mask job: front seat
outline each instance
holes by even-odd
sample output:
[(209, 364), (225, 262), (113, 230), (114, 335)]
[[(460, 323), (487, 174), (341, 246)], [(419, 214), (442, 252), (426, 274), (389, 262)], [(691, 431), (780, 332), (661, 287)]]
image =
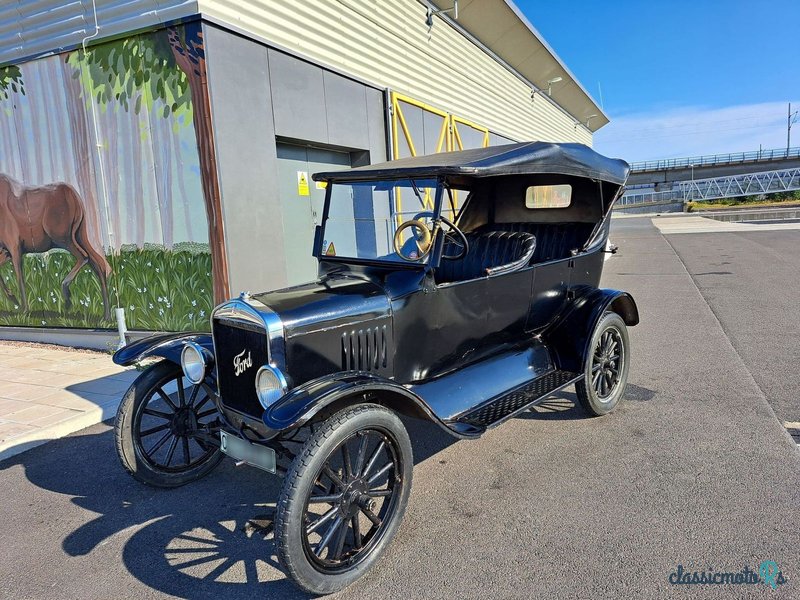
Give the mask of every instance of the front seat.
[[(479, 233), (465, 233), (470, 248), (464, 257), (453, 260), (442, 260), (435, 273), (437, 283), (444, 283), (462, 281), (493, 275), (515, 271), (528, 265), (536, 249), (536, 239), (533, 235), (522, 232), (492, 231)], [(453, 255), (458, 253), (460, 246), (449, 237), (444, 248), (444, 255)]]

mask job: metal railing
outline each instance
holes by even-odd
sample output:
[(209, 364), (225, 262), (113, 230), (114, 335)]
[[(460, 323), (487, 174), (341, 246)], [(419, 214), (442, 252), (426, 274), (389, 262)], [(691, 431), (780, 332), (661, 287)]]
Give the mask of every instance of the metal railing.
[(711, 178), (697, 179), (690, 181), (677, 182), (672, 190), (658, 191), (652, 189), (644, 191), (636, 190), (626, 192), (616, 203), (621, 206), (674, 201), (707, 200), (794, 191), (800, 189), (800, 166), (795, 168)]
[(686, 200), (683, 190), (673, 190), (658, 192), (651, 189), (650, 191), (634, 193), (626, 193), (617, 200), (616, 207), (624, 206), (655, 203), (661, 203), (673, 201), (682, 201)]
[(630, 164), (632, 172), (655, 171), (683, 168), (708, 166), (777, 160), (795, 158), (800, 158), (800, 147), (762, 150), (747, 152), (710, 155), (636, 162)]

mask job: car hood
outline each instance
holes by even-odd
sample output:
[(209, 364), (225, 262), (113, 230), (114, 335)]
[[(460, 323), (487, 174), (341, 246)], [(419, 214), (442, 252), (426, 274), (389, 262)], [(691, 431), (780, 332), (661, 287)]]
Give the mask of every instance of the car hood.
[(349, 275), (336, 274), (326, 276), (316, 281), (287, 288), (255, 295), (253, 297), (278, 315), (283, 325), (286, 337), (292, 337), (298, 334), (329, 329), (391, 315), (390, 303), (383, 287), (370, 279)]

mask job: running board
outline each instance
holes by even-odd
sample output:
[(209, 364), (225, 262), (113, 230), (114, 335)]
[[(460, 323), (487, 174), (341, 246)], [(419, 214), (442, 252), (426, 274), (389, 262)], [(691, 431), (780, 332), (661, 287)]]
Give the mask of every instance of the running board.
[(458, 424), (462, 426), (466, 425), (478, 428), (488, 428), (493, 427), (513, 417), (553, 393), (571, 384), (580, 379), (581, 375), (570, 371), (553, 370), (522, 385), (490, 400), (448, 422), (452, 426)]

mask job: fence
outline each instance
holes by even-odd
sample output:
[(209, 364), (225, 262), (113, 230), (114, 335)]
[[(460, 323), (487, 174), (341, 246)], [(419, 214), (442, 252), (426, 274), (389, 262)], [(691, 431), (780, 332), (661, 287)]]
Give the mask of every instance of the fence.
[(769, 161), (796, 158), (800, 158), (800, 147), (762, 150), (747, 152), (696, 156), (680, 158), (664, 159), (653, 161), (646, 161), (631, 163), (631, 172), (656, 171), (671, 169), (720, 165), (752, 162)]

